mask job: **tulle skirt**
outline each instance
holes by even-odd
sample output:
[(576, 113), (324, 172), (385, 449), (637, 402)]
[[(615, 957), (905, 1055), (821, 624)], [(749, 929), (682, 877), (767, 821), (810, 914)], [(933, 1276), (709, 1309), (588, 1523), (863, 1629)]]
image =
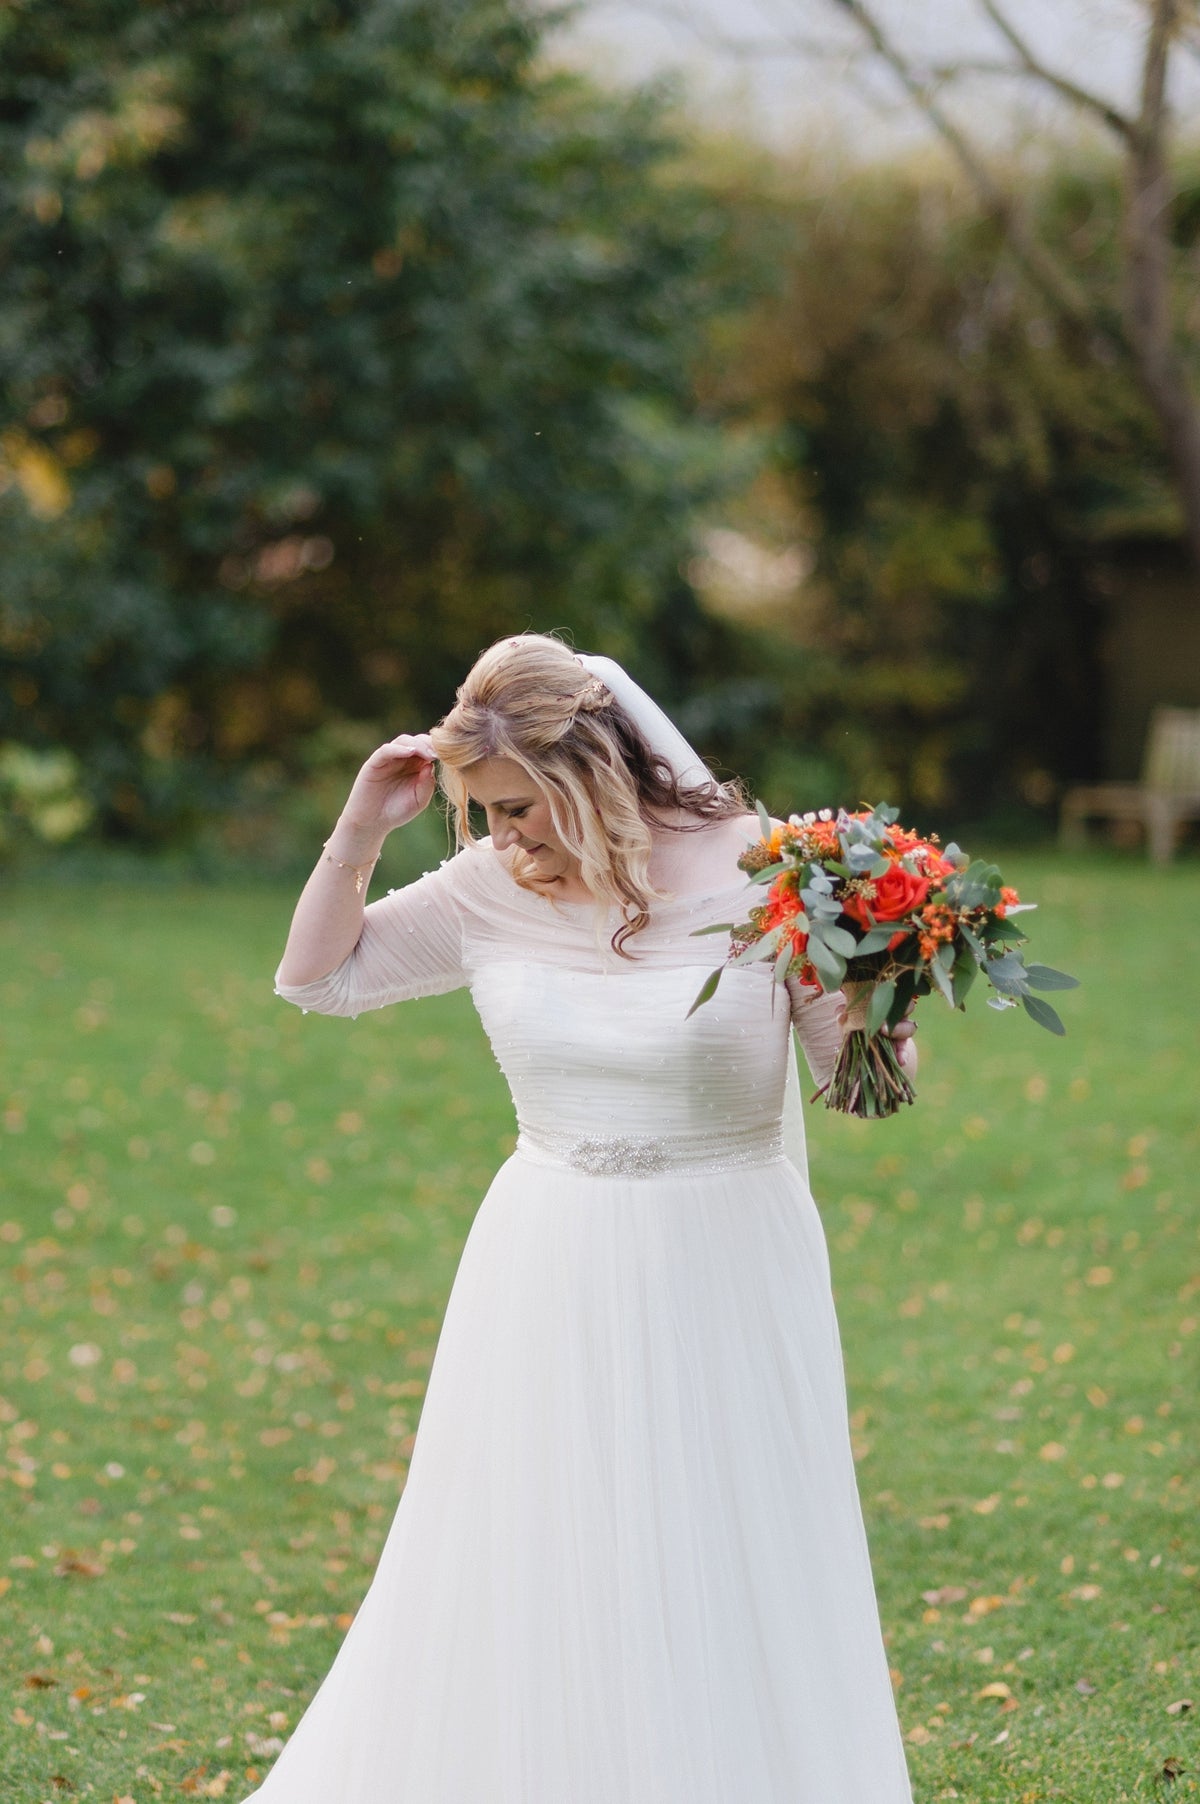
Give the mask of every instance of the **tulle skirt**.
[(802, 1177), (784, 1158), (750, 1169), (631, 1178), (595, 1177), (516, 1155), (499, 1170), (469, 1234), (444, 1321), (405, 1491), (368, 1593), (326, 1679), (255, 1797), (256, 1804), (910, 1804), (911, 1797), (876, 1605), (849, 1438), (844, 1377), (822, 1225)]

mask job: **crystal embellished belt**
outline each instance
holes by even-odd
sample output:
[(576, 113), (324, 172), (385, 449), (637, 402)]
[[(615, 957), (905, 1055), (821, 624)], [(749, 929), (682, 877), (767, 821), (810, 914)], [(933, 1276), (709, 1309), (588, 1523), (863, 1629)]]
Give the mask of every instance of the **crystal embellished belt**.
[(769, 1163), (784, 1157), (781, 1133), (757, 1129), (744, 1137), (698, 1133), (688, 1135), (660, 1136), (580, 1135), (567, 1131), (522, 1126), (517, 1143), (516, 1152), (538, 1163), (565, 1167), (597, 1177), (645, 1178), (682, 1172), (709, 1173), (739, 1169)]

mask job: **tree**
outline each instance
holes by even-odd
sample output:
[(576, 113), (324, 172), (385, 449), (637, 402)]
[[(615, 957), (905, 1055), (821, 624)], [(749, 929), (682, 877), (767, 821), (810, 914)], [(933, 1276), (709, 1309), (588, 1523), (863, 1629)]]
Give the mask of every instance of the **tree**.
[(214, 7), (205, 0), (29, 0), (0, 12), (0, 248), (7, 274), (0, 300), (0, 523), (7, 551), (0, 603), (0, 738), (73, 750), (108, 828), (142, 838), (173, 830), (229, 795), (231, 773), (294, 760), (297, 745), (328, 716), (401, 724), (432, 719), (482, 642), (518, 625), (566, 626), (621, 653), (638, 627), (685, 603), (677, 575), (694, 507), (727, 478), (728, 458), (692, 403), (689, 372), (704, 318), (719, 300), (705, 283), (717, 220), (699, 190), (674, 175), (675, 144), (652, 95), (613, 99), (538, 65), (540, 23), (516, 0), (263, 0), (253, 7)]
[[(869, 0), (828, 0), (855, 24), (877, 55), (888, 65), (955, 155), (988, 211), (1001, 227), (1020, 266), (1069, 330), (1128, 355), (1159, 425), (1165, 455), (1175, 481), (1184, 528), (1195, 565), (1200, 572), (1200, 394), (1193, 365), (1181, 347), (1183, 285), (1192, 281), (1172, 241), (1178, 190), (1173, 178), (1169, 150), (1168, 79), (1172, 55), (1200, 48), (1200, 15), (1193, 0), (1141, 0), (1145, 23), (1138, 105), (1130, 114), (1043, 62), (997, 0), (978, 0), (1010, 53), (1007, 62), (974, 63), (924, 76), (883, 27)], [(1036, 82), (1088, 118), (1098, 120), (1119, 144), (1125, 166), (1119, 325), (1086, 301), (1061, 250), (1034, 236), (1022, 211), (990, 169), (986, 158), (942, 104), (938, 91), (966, 74), (989, 73)]]
[[(889, 28), (875, 0), (792, 0), (794, 12), (809, 30), (784, 30), (764, 43), (725, 46), (776, 55), (789, 51), (810, 60), (829, 53), (818, 23), (823, 13), (848, 27), (867, 56), (888, 71), (940, 138), (970, 181), (985, 213), (999, 227), (1013, 261), (1053, 315), (1074, 352), (1105, 367), (1121, 362), (1133, 370), (1157, 424), (1162, 459), (1172, 478), (1182, 531), (1200, 571), (1200, 383), (1190, 345), (1195, 341), (1193, 212), (1181, 181), (1185, 163), (1175, 143), (1168, 97), (1173, 61), (1200, 54), (1200, 8), (1195, 0), (1136, 0), (1143, 24), (1138, 100), (1127, 112), (1075, 78), (1052, 69), (1012, 20), (1005, 0), (976, 0), (997, 36), (999, 55), (932, 62), (907, 47), (903, 33)], [(1041, 238), (998, 158), (984, 147), (955, 110), (951, 98), (960, 87), (985, 78), (1034, 85), (1110, 134), (1124, 167), (1120, 276), (1112, 292), (1100, 293), (1080, 282), (1070, 247)], [(696, 19), (690, 4), (664, 6), (675, 19)]]
[[(1154, 474), (1154, 428), (1127, 368), (1100, 368), (1063, 345), (1045, 306), (1007, 263), (997, 222), (982, 216), (958, 175), (917, 156), (873, 166), (790, 168), (727, 195), (731, 210), (771, 239), (776, 280), (744, 327), (744, 341), (726, 358), (714, 404), (757, 420), (773, 441), (772, 483), (742, 505), (748, 530), (808, 547), (812, 565), (802, 585), (762, 618), (778, 642), (763, 663), (776, 680), (759, 726), (769, 751), (764, 790), (774, 808), (889, 798), (959, 832), (969, 820), (1050, 809), (1061, 779), (1100, 770), (1106, 685), (1100, 655), (1107, 600), (1103, 547), (1135, 524), (1170, 516), (1170, 491)], [(1085, 151), (1046, 166), (1023, 195), (1030, 220), (1048, 243), (1090, 237), (1096, 250), (1081, 267), (1081, 283), (1103, 290), (1110, 282), (1121, 185), (1111, 160)]]

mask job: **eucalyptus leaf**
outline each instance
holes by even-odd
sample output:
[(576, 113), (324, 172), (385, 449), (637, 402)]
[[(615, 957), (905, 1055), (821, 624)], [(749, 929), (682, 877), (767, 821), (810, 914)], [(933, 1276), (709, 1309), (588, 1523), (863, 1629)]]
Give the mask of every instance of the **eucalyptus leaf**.
[(868, 876), (877, 861), (877, 857), (874, 847), (869, 844), (844, 846), (845, 861), (851, 868), (852, 874), (856, 876)]
[(776, 862), (753, 874), (748, 880), (755, 884), (768, 884), (792, 868), (787, 862)]
[(770, 814), (761, 800), (757, 800), (755, 804), (763, 839), (770, 840), (773, 830), (773, 826)]
[(689, 937), (702, 937), (708, 935), (729, 933), (734, 931), (737, 925), (733, 923), (720, 923), (710, 925), (691, 931)]
[(957, 960), (951, 974), (953, 996), (956, 1006), (960, 1008), (964, 1007), (966, 998), (978, 974), (979, 968), (973, 956), (968, 951)]
[(985, 956), (985, 950), (982, 943), (971, 927), (964, 922), (960, 922), (958, 930), (977, 962), (982, 963)]
[(827, 922), (836, 922), (843, 912), (840, 902), (825, 895), (804, 889), (801, 893), (801, 898), (811, 917)]
[(1027, 987), (1025, 969), (1019, 954), (1008, 953), (996, 958), (986, 960), (982, 968), (989, 982), (1002, 993), (1021, 994)]
[(1026, 1011), (1034, 1021), (1056, 1035), (1065, 1036), (1066, 1029), (1061, 1019), (1054, 1008), (1039, 997), (1026, 994), (1020, 999)]
[(982, 936), (986, 943), (998, 942), (1013, 943), (1022, 943), (1027, 937), (1021, 930), (1002, 918), (994, 918), (983, 927)]
[(1079, 986), (1079, 980), (1067, 974), (1050, 967), (1035, 963), (1025, 967), (1026, 978), (1030, 986), (1034, 989), (1042, 991), (1069, 990)]
[(929, 974), (934, 983), (951, 1007), (955, 1007), (955, 1000), (949, 975), (938, 959), (935, 958), (929, 962), (928, 968)]
[(866, 1014), (866, 1032), (868, 1037), (872, 1037), (879, 1032), (887, 1019), (896, 994), (896, 984), (894, 980), (889, 980), (876, 986), (872, 993)]
[(773, 958), (779, 949), (781, 930), (776, 929), (742, 949), (728, 961), (730, 967), (740, 967)]
[(904, 1015), (917, 993), (917, 974), (914, 970), (907, 968), (902, 970), (895, 981), (896, 989), (895, 997), (889, 1017), (891, 1025), (895, 1025)]
[(719, 967), (709, 975), (688, 1011), (687, 1019), (714, 995), (718, 987), (724, 967)]
[(822, 987), (827, 993), (839, 989), (845, 977), (845, 961), (827, 947), (814, 932), (809, 938), (807, 953), (809, 960), (816, 971)]
[(849, 959), (859, 954), (860, 944), (853, 934), (841, 927), (822, 923), (820, 929), (821, 936), (830, 949), (843, 958)]
[(856, 946), (856, 956), (865, 956), (887, 950), (896, 932), (900, 930), (894, 922), (871, 928)]

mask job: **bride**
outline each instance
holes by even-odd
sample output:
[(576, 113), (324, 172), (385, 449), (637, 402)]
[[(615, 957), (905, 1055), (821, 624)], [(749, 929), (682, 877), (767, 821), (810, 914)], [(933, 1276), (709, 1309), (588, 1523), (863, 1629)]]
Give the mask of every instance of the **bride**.
[[(479, 658), (440, 727), (391, 741), (368, 759), (299, 902), (276, 986), (302, 1008), (345, 1015), (466, 985), (512, 1091), (520, 1134), (475, 1216), (447, 1308), (405, 1490), (366, 1597), (328, 1675), (254, 1800), (259, 1804), (910, 1804), (911, 1796), (877, 1611), (849, 1440), (843, 1370), (823, 1232), (808, 1187), (788, 1012), (817, 1081), (827, 1078), (841, 1038), (839, 1000), (789, 985), (790, 1012), (761, 965), (730, 971), (713, 1001), (687, 1014), (723, 943), (696, 930), (745, 915), (746, 882), (735, 861), (758, 827), (737, 790), (717, 783), (665, 716), (617, 664), (531, 633), (500, 641)], [(364, 909), (365, 885), (385, 838), (431, 802), (436, 764), (457, 820), (460, 850), (438, 869)], [(470, 804), (485, 813), (490, 837), (473, 838)]]

